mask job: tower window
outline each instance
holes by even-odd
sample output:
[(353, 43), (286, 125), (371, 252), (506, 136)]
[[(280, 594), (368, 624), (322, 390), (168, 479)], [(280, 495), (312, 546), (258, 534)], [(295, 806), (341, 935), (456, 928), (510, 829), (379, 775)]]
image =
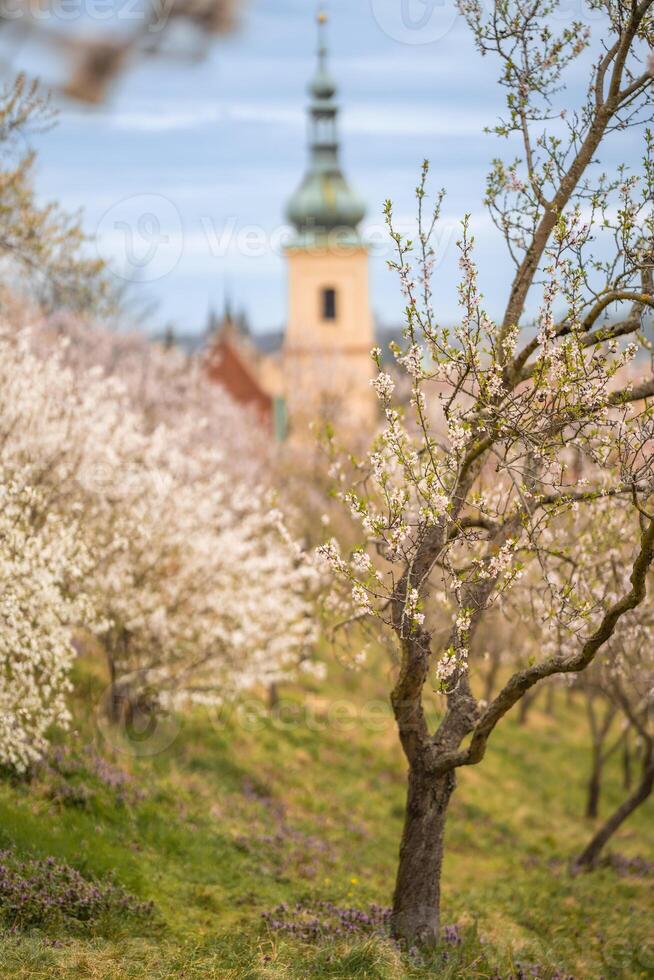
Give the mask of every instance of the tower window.
[(332, 287), (323, 289), (322, 294), (322, 315), (324, 320), (329, 321), (334, 321), (337, 317), (337, 297), (336, 290)]

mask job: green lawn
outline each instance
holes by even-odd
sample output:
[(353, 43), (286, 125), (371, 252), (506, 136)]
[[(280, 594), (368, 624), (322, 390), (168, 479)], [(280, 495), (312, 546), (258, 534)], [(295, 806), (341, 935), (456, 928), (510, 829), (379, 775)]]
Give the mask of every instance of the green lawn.
[[(654, 977), (654, 875), (604, 867), (592, 875), (570, 878), (566, 863), (585, 841), (590, 829), (581, 817), (587, 758), (582, 704), (567, 704), (561, 693), (553, 719), (534, 709), (526, 728), (509, 718), (480, 766), (462, 773), (451, 811), (444, 879), (444, 923), (461, 927), (463, 944), (449, 946), (431, 962), (400, 954), (388, 940), (356, 934), (315, 943), (269, 929), (262, 915), (285, 903), (313, 910), (319, 901), (360, 908), (389, 904), (402, 819), (404, 768), (384, 701), (383, 671), (356, 675), (333, 668), (328, 690), (287, 691), (281, 720), (250, 709), (183, 719), (171, 746), (155, 755), (136, 758), (104, 742), (88, 706), (97, 700), (97, 681), (85, 674), (79, 696), (75, 758), (56, 764), (29, 785), (6, 778), (0, 782), (0, 844), (25, 857), (52, 856), (101, 881), (112, 877), (129, 892), (156, 905), (153, 917), (109, 915), (91, 925), (6, 930), (0, 953), (0, 977), (179, 978), (326, 978), (473, 977), (609, 978)], [(643, 807), (612, 844), (618, 854), (654, 862), (652, 805)], [(108, 786), (92, 753), (101, 753), (132, 777), (127, 786)], [(618, 772), (609, 774), (604, 809), (620, 799)], [(307, 920), (312, 911), (278, 915), (292, 921)], [(534, 975), (526, 963), (540, 964)]]

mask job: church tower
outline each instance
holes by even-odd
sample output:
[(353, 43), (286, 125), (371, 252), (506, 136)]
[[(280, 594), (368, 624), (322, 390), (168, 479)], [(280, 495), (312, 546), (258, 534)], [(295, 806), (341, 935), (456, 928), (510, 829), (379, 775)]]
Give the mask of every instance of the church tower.
[(288, 273), (288, 318), (283, 354), (287, 409), (292, 430), (301, 433), (310, 421), (330, 418), (345, 427), (371, 428), (376, 417), (376, 400), (369, 384), (374, 369), (369, 353), (375, 342), (369, 291), (368, 251), (357, 230), (366, 213), (364, 205), (348, 184), (340, 168), (337, 123), (336, 85), (327, 68), (326, 14), (318, 15), (319, 42), (317, 71), (310, 85), (309, 130), (309, 165), (302, 183), (289, 202), (286, 212), (296, 234), (287, 249)]

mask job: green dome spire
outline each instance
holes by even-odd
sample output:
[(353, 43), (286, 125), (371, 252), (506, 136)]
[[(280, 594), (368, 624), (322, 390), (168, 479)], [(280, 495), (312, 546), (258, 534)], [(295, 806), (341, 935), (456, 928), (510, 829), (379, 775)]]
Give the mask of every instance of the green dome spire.
[(332, 232), (338, 244), (356, 243), (360, 241), (357, 228), (365, 215), (365, 206), (348, 184), (340, 168), (337, 129), (338, 106), (335, 101), (337, 87), (327, 67), (326, 14), (321, 12), (318, 16), (319, 40), (317, 70), (309, 86), (311, 101), (309, 109), (310, 123), (310, 159), (306, 174), (300, 186), (288, 203), (287, 216), (298, 232), (298, 245), (318, 242)]

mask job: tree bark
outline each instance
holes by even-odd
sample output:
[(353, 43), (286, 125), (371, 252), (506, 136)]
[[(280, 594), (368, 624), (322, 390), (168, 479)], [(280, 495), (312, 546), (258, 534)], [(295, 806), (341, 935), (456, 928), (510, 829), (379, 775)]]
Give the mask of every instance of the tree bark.
[(395, 939), (406, 942), (410, 946), (432, 947), (438, 945), (440, 933), (440, 890), (445, 824), (448, 805), (456, 784), (454, 772), (449, 772), (439, 778), (413, 766), (409, 772), (405, 821), (393, 902), (392, 921), (392, 933)]
[(498, 654), (494, 653), (491, 655), (489, 667), (484, 682), (484, 699), (488, 704), (492, 699), (495, 691), (496, 683), (500, 667), (500, 658)]
[(534, 688), (532, 690), (525, 693), (520, 700), (518, 712), (518, 722), (521, 726), (526, 725), (529, 712), (536, 698), (537, 692)]
[(585, 813), (586, 819), (593, 819), (597, 818), (599, 811), (599, 804), (601, 792), (602, 770), (603, 768), (602, 759), (595, 756), (589, 781)]
[(549, 718), (555, 718), (555, 686), (551, 681), (546, 687), (546, 697), (545, 712)]
[(632, 760), (631, 747), (629, 733), (627, 733), (624, 743), (622, 755), (623, 786), (625, 790), (630, 790), (632, 786)]
[(654, 755), (650, 750), (644, 762), (641, 781), (636, 789), (613, 813), (592, 838), (586, 847), (573, 863), (573, 871), (591, 870), (596, 867), (603, 849), (608, 841), (625, 821), (651, 794), (654, 787)]
[(117, 725), (120, 720), (122, 712), (122, 695), (117, 680), (117, 674), (114, 660), (108, 652), (107, 659), (110, 681), (109, 687), (106, 693), (104, 706), (106, 716), (111, 724)]
[(596, 692), (592, 689), (586, 690), (588, 720), (592, 738), (592, 762), (591, 773), (589, 781), (585, 815), (587, 819), (594, 819), (598, 816), (604, 766), (607, 759), (617, 747), (619, 742), (615, 743), (612, 749), (605, 751), (605, 744), (615, 716), (616, 710), (615, 705), (609, 702), (604, 711), (603, 717), (599, 718), (595, 706)]
[(279, 705), (280, 699), (278, 686), (276, 682), (272, 682), (268, 688), (268, 707), (270, 711), (274, 711)]

